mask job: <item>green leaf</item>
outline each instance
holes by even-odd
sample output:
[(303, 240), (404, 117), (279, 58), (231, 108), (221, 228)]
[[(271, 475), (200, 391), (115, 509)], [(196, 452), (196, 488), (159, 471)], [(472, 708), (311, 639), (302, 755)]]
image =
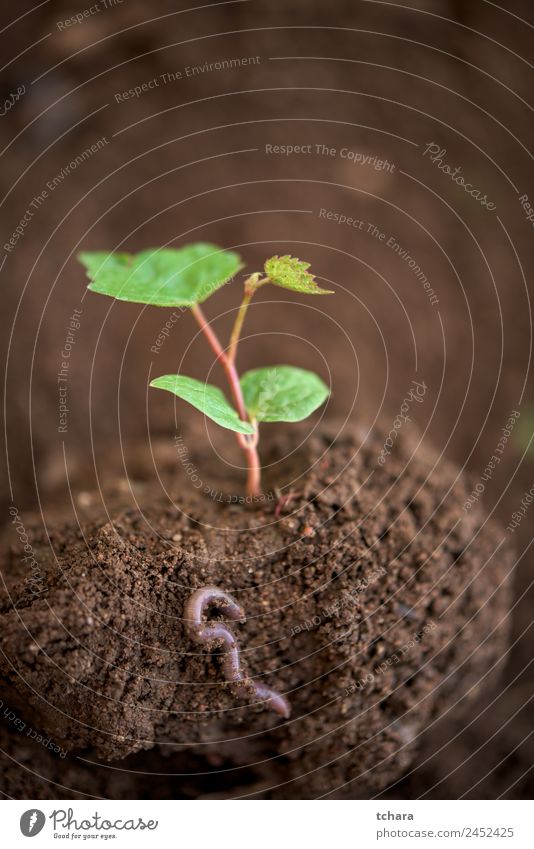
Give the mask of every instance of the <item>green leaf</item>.
[(219, 388), (188, 377), (177, 375), (165, 375), (155, 379), (150, 383), (151, 387), (159, 388), (170, 392), (189, 403), (219, 425), (235, 432), (246, 434), (254, 434), (254, 428), (250, 423), (240, 420), (237, 411), (233, 408)]
[(334, 292), (330, 290), (324, 290), (318, 286), (313, 275), (307, 271), (311, 264), (290, 256), (276, 256), (267, 260), (264, 266), (265, 272), (273, 284), (284, 288), (303, 293), (316, 295), (333, 294)]
[(189, 307), (202, 302), (232, 278), (243, 266), (240, 256), (236, 252), (225, 251), (210, 243), (196, 243), (177, 249), (148, 249), (133, 255), (124, 253), (88, 252), (80, 253), (78, 258), (85, 267), (91, 282), (88, 289), (125, 301), (168, 307), (184, 306)]
[(299, 368), (281, 365), (247, 371), (240, 379), (246, 408), (251, 417), (261, 422), (273, 422), (277, 421), (294, 422), (304, 420), (327, 399), (330, 393), (329, 388), (315, 373)]

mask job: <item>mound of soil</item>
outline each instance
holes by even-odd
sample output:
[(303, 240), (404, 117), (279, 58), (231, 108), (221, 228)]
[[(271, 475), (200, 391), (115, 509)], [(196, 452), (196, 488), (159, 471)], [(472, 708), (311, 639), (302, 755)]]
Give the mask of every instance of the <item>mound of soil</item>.
[[(327, 793), (369, 796), (400, 777), (413, 758), (417, 739), (431, 721), (470, 689), (474, 694), (505, 646), (509, 553), (497, 548), (499, 533), (478, 508), (462, 510), (469, 489), (454, 467), (402, 430), (384, 465), (377, 463), (386, 437), (379, 429), (370, 434), (325, 426), (291, 452), (298, 441), (298, 427), (276, 437), (266, 457), (274, 478), (295, 481), (292, 501), (280, 503), (267, 476), (265, 500), (250, 506), (232, 503), (220, 492), (205, 493), (184, 473), (173, 499), (149, 492), (144, 508), (129, 507), (76, 523), (58, 521), (44, 529), (41, 521), (25, 520), (34, 559), (31, 574), (15, 548), (3, 570), (7, 586), (0, 598), (2, 692), (6, 703), (69, 755), (54, 755), (53, 781), (75, 787), (76, 756), (128, 763), (143, 749), (143, 771), (150, 770), (151, 759), (168, 761), (170, 772), (191, 773), (184, 781), (158, 779), (158, 796), (201, 795), (213, 789), (213, 776), (229, 768), (221, 795), (262, 792), (279, 798), (309, 798)], [(223, 681), (220, 656), (191, 642), (183, 620), (184, 606), (195, 589), (212, 584), (231, 594), (245, 610), (246, 622), (232, 623), (247, 676), (284, 694), (292, 706), (289, 720), (282, 719), (261, 702)], [(4, 792), (19, 797), (40, 797), (42, 781), (12, 768), (6, 774)], [(126, 769), (121, 782), (92, 787), (84, 765), (86, 792), (121, 797), (136, 796)], [(213, 462), (206, 456), (194, 458), (200, 470)]]

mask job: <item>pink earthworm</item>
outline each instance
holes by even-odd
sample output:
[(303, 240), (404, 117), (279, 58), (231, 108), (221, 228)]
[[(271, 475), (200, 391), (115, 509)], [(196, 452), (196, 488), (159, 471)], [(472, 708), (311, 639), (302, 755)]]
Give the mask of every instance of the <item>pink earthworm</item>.
[(242, 670), (239, 645), (232, 631), (225, 622), (215, 621), (208, 624), (202, 621), (208, 607), (218, 607), (231, 621), (245, 621), (244, 609), (229, 594), (215, 586), (205, 586), (195, 591), (187, 600), (184, 611), (185, 626), (189, 636), (196, 643), (206, 648), (222, 648), (222, 666), (225, 679), (237, 685), (239, 696), (245, 699), (250, 693), (250, 685), (252, 684), (255, 696), (283, 718), (290, 718), (290, 705), (283, 695), (265, 685), (247, 679)]

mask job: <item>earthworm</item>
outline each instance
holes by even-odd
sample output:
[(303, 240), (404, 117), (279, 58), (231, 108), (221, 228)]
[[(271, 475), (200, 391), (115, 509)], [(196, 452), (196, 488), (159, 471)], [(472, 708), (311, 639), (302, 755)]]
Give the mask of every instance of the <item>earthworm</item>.
[(290, 705), (283, 695), (265, 685), (250, 681), (243, 673), (241, 666), (240, 648), (232, 630), (223, 622), (216, 621), (208, 624), (203, 622), (203, 617), (208, 607), (216, 607), (222, 610), (227, 618), (234, 621), (245, 621), (244, 609), (226, 592), (215, 586), (205, 586), (195, 591), (186, 602), (184, 610), (185, 626), (189, 636), (195, 643), (210, 648), (222, 648), (222, 666), (225, 679), (237, 685), (239, 696), (245, 699), (249, 694), (249, 688), (252, 683), (255, 696), (283, 718), (290, 718)]

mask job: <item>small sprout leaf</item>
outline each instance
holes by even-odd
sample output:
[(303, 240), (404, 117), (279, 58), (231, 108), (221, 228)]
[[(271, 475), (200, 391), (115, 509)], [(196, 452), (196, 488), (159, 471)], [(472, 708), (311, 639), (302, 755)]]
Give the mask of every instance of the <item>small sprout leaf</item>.
[(209, 418), (221, 426), (237, 433), (254, 434), (254, 428), (250, 423), (240, 420), (237, 411), (233, 408), (219, 388), (202, 382), (195, 379), (179, 375), (165, 375), (155, 379), (150, 383), (151, 387), (163, 389), (186, 401), (203, 413)]
[(210, 243), (196, 243), (177, 249), (148, 249), (134, 255), (123, 253), (87, 252), (79, 254), (79, 260), (85, 267), (91, 282), (88, 288), (93, 291), (113, 297), (119, 300), (165, 307), (191, 307), (206, 300), (209, 296), (226, 283), (243, 267), (240, 256), (235, 252), (223, 250)]
[(295, 367), (281, 365), (247, 371), (240, 379), (246, 408), (252, 418), (260, 422), (296, 422), (305, 419), (321, 405), (329, 396), (329, 389), (319, 376), (312, 372)]
[(271, 283), (284, 288), (303, 293), (316, 295), (333, 294), (333, 291), (323, 289), (318, 286), (313, 275), (307, 271), (311, 264), (290, 256), (274, 256), (266, 261), (264, 266), (265, 272)]

